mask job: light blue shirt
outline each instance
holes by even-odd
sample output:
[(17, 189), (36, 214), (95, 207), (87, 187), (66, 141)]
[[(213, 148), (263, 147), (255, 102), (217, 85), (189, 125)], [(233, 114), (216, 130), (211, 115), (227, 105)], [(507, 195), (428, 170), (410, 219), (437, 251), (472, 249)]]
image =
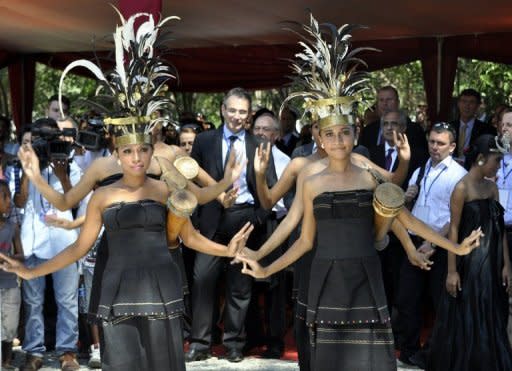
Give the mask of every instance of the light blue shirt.
[[(496, 175), (496, 185), (500, 191), (504, 190), (507, 191), (508, 199), (506, 200), (500, 199), (501, 204), (504, 206), (505, 210), (504, 219), (505, 225), (510, 226), (512, 225), (512, 163), (512, 154), (506, 153), (503, 158), (501, 165)], [(502, 197), (504, 193), (500, 192), (500, 197)]]
[[(223, 125), (222, 157), (222, 163), (224, 164), (226, 160), (226, 156), (230, 145), (229, 137), (233, 135), (237, 137), (233, 145), (233, 149), (236, 151), (237, 162), (242, 162), (247, 160), (245, 138), (245, 130), (242, 130), (236, 134), (232, 133), (227, 127), (227, 125)], [(238, 188), (238, 195), (235, 204), (249, 203), (254, 204), (254, 199), (251, 193), (249, 192), (247, 182), (247, 166), (245, 166), (238, 180), (232, 185)]]
[[(25, 206), (24, 218), (21, 227), (21, 240), (25, 257), (33, 255), (42, 259), (50, 259), (59, 253), (76, 240), (78, 236), (78, 232), (76, 229), (70, 230), (48, 226), (44, 221), (44, 216), (52, 214), (58, 217), (73, 220), (72, 210), (60, 211), (53, 207), (41, 194), (32, 183), (29, 183), (28, 197)], [(48, 167), (41, 172), (42, 177), (48, 181), (49, 185), (59, 193), (64, 193), (62, 186), (58, 178), (54, 174), (51, 168)], [(80, 180), (81, 174), (80, 169), (74, 162), (70, 162), (70, 181), (73, 186)]]

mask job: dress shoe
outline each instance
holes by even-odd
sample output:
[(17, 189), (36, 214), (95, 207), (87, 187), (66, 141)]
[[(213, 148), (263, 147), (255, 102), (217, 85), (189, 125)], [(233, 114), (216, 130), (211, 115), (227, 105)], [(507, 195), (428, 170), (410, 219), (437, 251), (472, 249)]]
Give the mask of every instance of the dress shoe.
[(38, 370), (42, 367), (43, 363), (43, 358), (35, 355), (27, 354), (26, 357), (25, 362), (21, 368), (20, 367), (20, 371), (36, 371)]
[(185, 361), (187, 362), (200, 361), (205, 360), (211, 357), (210, 351), (206, 350), (202, 350), (191, 348), (185, 354)]
[(417, 352), (410, 357), (409, 358), (410, 362), (421, 369), (425, 369), (426, 367), (427, 360), (427, 356), (425, 352), (420, 350), (420, 351)]
[(403, 367), (409, 369), (416, 369), (417, 367), (410, 361), (409, 357), (406, 357), (401, 355), (398, 359), (398, 366)]
[(229, 362), (238, 363), (236, 362), (241, 362), (244, 358), (242, 351), (238, 349), (230, 349), (227, 354), (226, 358)]
[(59, 361), (61, 362), (61, 370), (64, 371), (75, 371), (80, 369), (79, 363), (77, 362), (75, 354), (71, 352), (67, 352), (65, 353), (59, 357)]

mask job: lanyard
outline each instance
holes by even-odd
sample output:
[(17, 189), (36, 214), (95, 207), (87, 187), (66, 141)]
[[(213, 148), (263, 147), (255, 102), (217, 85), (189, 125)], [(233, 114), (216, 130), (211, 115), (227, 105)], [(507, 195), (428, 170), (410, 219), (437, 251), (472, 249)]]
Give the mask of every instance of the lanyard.
[(504, 187), (506, 184), (506, 180), (512, 172), (512, 169), (507, 172), (509, 173), (505, 173), (505, 163), (502, 159), (502, 170), (503, 176), (502, 183)]
[(430, 184), (430, 185), (427, 190), (426, 184), (426, 180), (427, 182), (428, 175), (432, 166), (431, 167), (431, 163), (429, 160), (429, 166), (426, 173), (424, 177), (423, 183), (423, 187), (425, 190), (424, 204), (426, 207), (427, 200), (433, 185), (447, 168), (447, 166), (444, 167), (437, 175)]

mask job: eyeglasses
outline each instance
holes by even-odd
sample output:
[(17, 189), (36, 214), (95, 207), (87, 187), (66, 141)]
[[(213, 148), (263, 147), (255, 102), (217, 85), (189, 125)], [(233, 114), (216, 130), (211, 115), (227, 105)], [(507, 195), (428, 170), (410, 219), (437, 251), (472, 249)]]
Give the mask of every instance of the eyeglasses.
[(398, 127), (401, 124), (397, 121), (383, 121), (382, 125), (385, 127), (386, 126)]
[(437, 130), (435, 131), (441, 130), (445, 130), (449, 131), (453, 134), (454, 138), (456, 135), (455, 130), (451, 124), (444, 122), (437, 122), (432, 126), (432, 130)]
[(257, 132), (258, 131), (268, 132), (275, 131), (276, 129), (272, 127), (266, 127), (254, 126), (253, 131)]

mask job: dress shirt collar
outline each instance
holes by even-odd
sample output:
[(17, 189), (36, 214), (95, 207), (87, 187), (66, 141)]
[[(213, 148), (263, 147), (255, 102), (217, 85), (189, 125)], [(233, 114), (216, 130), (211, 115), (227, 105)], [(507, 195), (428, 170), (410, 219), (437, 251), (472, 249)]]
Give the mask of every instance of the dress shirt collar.
[(233, 133), (228, 129), (226, 124), (224, 124), (223, 127), (223, 136), (226, 141), (229, 141), (229, 137), (234, 135), (235, 136), (240, 140), (243, 142), (244, 142), (245, 138), (245, 130), (241, 130), (241, 131), (235, 134), (236, 133)]

